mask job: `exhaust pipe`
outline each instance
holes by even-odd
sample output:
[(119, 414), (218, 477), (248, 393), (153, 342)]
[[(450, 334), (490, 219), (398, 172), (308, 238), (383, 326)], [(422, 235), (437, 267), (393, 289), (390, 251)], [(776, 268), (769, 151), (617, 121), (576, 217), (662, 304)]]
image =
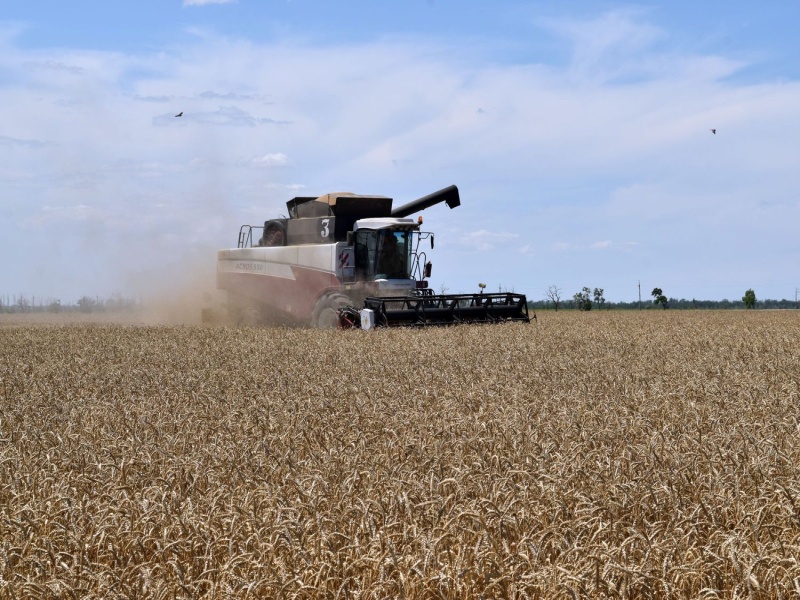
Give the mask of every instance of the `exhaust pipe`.
[(392, 210), (391, 217), (401, 218), (406, 217), (441, 202), (446, 202), (451, 209), (460, 206), (460, 198), (458, 190), (455, 184), (408, 203)]

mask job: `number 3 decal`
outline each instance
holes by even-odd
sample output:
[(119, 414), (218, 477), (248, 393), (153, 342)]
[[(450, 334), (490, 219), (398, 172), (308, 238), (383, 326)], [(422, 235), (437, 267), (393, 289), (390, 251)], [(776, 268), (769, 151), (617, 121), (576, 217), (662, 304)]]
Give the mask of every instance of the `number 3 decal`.
[(329, 223), (330, 219), (323, 219), (322, 222), (323, 227), (321, 231), (321, 236), (326, 239), (329, 235)]

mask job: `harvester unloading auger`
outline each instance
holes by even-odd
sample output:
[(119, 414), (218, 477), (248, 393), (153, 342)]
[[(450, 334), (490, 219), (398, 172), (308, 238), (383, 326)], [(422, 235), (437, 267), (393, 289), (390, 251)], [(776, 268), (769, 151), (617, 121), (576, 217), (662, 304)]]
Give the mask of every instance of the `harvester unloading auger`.
[(444, 201), (451, 209), (461, 205), (458, 189), (453, 185), (394, 209), (389, 197), (335, 193), (314, 197), (296, 197), (286, 203), (289, 217), (269, 220), (262, 226), (244, 225), (240, 228), (237, 247), (218, 251), (217, 287), (228, 292), (228, 311), (235, 321), (253, 324), (271, 322), (309, 324), (319, 328), (390, 326), (413, 326), (530, 321), (526, 297), (518, 293), (434, 294), (428, 284), (432, 267), (420, 242), (435, 246), (433, 233), (420, 231), (422, 218), (415, 220), (406, 217)]

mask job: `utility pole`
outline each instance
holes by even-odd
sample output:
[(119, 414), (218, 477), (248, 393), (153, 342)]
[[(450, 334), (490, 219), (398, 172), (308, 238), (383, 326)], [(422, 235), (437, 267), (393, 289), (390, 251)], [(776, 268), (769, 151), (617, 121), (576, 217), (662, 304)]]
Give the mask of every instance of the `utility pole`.
[(638, 296), (639, 298), (638, 303), (638, 307), (640, 311), (641, 309), (641, 284), (639, 280), (638, 283)]

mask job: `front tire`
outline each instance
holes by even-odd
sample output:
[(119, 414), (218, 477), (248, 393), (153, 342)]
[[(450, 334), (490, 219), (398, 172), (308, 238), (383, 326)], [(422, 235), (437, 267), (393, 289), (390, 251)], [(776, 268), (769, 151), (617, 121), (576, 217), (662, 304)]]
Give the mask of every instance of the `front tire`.
[(335, 293), (324, 297), (319, 300), (314, 310), (312, 317), (312, 323), (314, 327), (321, 329), (334, 329), (339, 327), (339, 309), (349, 306), (351, 302), (350, 298), (340, 293)]

